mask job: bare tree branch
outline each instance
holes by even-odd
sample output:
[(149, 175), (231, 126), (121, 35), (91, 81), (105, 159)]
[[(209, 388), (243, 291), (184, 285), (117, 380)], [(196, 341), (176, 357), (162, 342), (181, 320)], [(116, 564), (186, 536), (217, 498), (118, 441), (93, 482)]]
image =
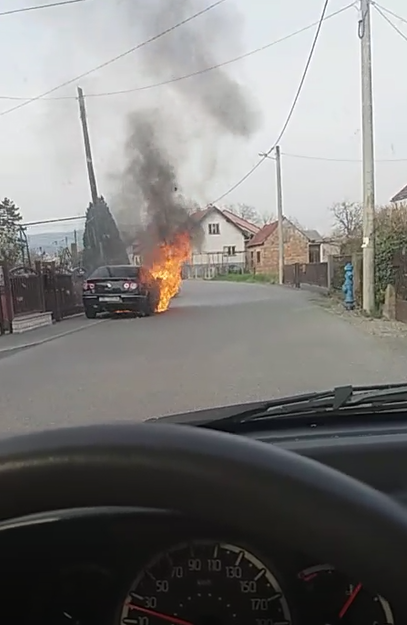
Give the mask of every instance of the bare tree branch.
[(334, 218), (334, 228), (337, 235), (346, 238), (352, 238), (360, 236), (362, 231), (363, 215), (362, 207), (359, 203), (343, 201), (340, 203), (334, 204), (330, 210)]
[(297, 218), (289, 215), (288, 220), (290, 222), (300, 230), (304, 230), (304, 228)]
[(277, 219), (275, 215), (271, 213), (265, 212), (259, 216), (259, 225), (261, 224), (262, 226), (275, 222)]
[(240, 204), (236, 204), (224, 206), (225, 209), (254, 224), (259, 224), (263, 223), (260, 215), (255, 207), (242, 203), (238, 203)]

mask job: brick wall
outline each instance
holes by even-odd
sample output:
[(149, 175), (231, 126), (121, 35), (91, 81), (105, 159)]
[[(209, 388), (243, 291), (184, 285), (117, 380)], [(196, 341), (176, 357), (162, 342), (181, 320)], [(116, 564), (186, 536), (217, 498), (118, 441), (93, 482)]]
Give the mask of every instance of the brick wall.
[[(266, 241), (263, 245), (248, 248), (248, 262), (250, 267), (258, 273), (278, 274), (278, 250), (279, 246), (278, 235), (278, 229)], [(284, 223), (284, 262), (286, 265), (296, 263), (308, 263), (308, 247), (309, 243), (306, 237), (296, 228), (290, 224)], [(260, 256), (260, 263), (258, 261)]]

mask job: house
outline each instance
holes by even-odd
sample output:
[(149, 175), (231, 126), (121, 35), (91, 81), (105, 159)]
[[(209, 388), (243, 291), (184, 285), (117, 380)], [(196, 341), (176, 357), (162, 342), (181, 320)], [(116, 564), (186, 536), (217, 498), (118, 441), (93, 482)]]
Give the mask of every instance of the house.
[(135, 241), (131, 245), (126, 248), (126, 252), (128, 256), (130, 264), (137, 266), (142, 266), (142, 248), (138, 239), (136, 235)]
[(407, 200), (407, 185), (401, 189), (398, 193), (391, 198), (390, 202), (393, 203), (403, 202)]
[(244, 219), (227, 210), (222, 210), (215, 206), (209, 206), (208, 208), (195, 212), (193, 216), (201, 225), (203, 233), (199, 246), (194, 247), (190, 264), (186, 269), (186, 276), (191, 277), (209, 277), (219, 271), (243, 271), (246, 266), (246, 244), (259, 232), (260, 228)]
[[(303, 264), (323, 262), (321, 257), (326, 255), (328, 247), (324, 252), (325, 241), (318, 232), (314, 230), (302, 230), (284, 217), (283, 226), (284, 250), (284, 264), (305, 263)], [(278, 274), (279, 243), (278, 228), (278, 222), (276, 221), (266, 225), (254, 235), (254, 236), (247, 244), (247, 261), (251, 270), (257, 273)]]

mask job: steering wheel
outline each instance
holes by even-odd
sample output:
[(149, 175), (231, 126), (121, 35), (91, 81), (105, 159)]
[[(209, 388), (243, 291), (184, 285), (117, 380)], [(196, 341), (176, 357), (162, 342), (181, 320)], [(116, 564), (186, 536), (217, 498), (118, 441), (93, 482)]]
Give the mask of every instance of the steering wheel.
[(363, 484), (319, 463), (273, 446), (236, 436), (187, 426), (153, 424), (105, 425), (61, 429), (3, 439), (0, 443), (0, 520), (6, 520), (29, 514), (79, 507), (100, 506), (139, 506), (170, 509), (222, 525), (267, 541), (271, 534), (295, 549), (312, 553), (322, 561), (330, 562), (382, 593), (400, 610), (405, 611), (406, 596), (404, 573), (407, 561), (407, 511), (388, 497)]

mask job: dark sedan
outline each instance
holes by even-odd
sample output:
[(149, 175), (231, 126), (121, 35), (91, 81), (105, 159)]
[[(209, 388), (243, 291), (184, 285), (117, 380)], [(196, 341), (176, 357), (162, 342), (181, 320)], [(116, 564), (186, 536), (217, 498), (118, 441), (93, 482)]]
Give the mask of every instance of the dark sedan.
[(98, 268), (88, 277), (83, 286), (83, 303), (86, 317), (93, 319), (100, 313), (120, 313), (127, 312), (145, 316), (150, 316), (156, 312), (160, 295), (160, 286), (158, 281), (144, 268), (131, 265), (106, 265)]

